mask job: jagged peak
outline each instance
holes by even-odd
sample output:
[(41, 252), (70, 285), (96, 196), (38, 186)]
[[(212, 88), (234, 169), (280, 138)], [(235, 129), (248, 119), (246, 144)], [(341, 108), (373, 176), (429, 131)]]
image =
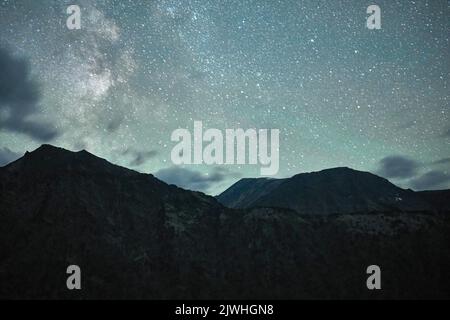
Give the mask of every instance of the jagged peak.
[(7, 166), (11, 169), (28, 167), (31, 170), (48, 170), (53, 171), (59, 168), (79, 168), (83, 170), (104, 171), (120, 171), (129, 174), (137, 174), (137, 172), (132, 170), (112, 163), (85, 150), (77, 151), (71, 151), (64, 148), (48, 144), (44, 144), (30, 152), (26, 152), (24, 156), (16, 161)]
[(67, 154), (86, 153), (95, 156), (84, 149), (79, 151), (75, 151), (69, 150), (65, 148), (49, 144), (43, 144), (31, 152), (27, 151), (26, 154), (41, 153), (56, 153)]
[(33, 152), (38, 151), (47, 151), (51, 150), (58, 151), (70, 151), (65, 149), (64, 148), (55, 146), (50, 144), (42, 144), (42, 145), (35, 149)]

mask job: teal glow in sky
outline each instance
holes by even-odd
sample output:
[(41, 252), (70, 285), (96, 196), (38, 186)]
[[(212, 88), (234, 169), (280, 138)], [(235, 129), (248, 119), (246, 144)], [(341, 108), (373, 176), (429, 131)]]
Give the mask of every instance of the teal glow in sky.
[[(450, 7), (448, 1), (317, 1), (206, 1), (183, 0), (157, 1), (62, 1), (0, 0), (0, 47), (11, 61), (27, 60), (33, 88), (40, 94), (29, 101), (25, 112), (17, 112), (11, 96), (0, 98), (0, 159), (4, 163), (27, 150), (32, 150), (44, 142), (74, 150), (85, 149), (118, 164), (143, 172), (149, 172), (180, 185), (216, 194), (241, 177), (259, 176), (259, 166), (231, 166), (215, 167), (199, 165), (174, 168), (169, 155), (175, 143), (170, 141), (170, 134), (177, 128), (193, 129), (193, 121), (202, 121), (205, 128), (280, 128), (280, 177), (339, 166), (375, 172), (402, 186), (417, 189), (450, 188), (450, 42)], [(375, 3), (381, 7), (382, 30), (368, 30), (366, 8)], [(81, 30), (68, 30), (66, 9), (71, 3), (81, 6)], [(12, 113), (15, 121), (7, 121)], [(29, 128), (30, 123), (39, 124)]]

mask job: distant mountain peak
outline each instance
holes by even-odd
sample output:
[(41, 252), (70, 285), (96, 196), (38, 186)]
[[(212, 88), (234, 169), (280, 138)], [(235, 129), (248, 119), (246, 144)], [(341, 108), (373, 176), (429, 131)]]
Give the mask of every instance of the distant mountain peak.
[(360, 171), (347, 167), (337, 167), (314, 172), (297, 174), (290, 178), (266, 180), (264, 179), (240, 180), (217, 197), (221, 203), (232, 208), (270, 207), (274, 207), (294, 210), (302, 214), (325, 214), (348, 213), (397, 210), (398, 211), (413, 211), (430, 210), (430, 205), (423, 198), (411, 191), (402, 189), (383, 178), (369, 172)]
[(55, 146), (50, 144), (43, 144), (31, 152), (25, 152), (28, 154), (55, 154), (66, 155), (85, 154), (91, 156), (91, 157), (100, 158), (84, 149), (78, 151), (74, 151), (66, 149), (62, 147)]
[(33, 152), (38, 151), (55, 151), (72, 152), (68, 150), (61, 147), (59, 147), (49, 144), (42, 144), (42, 145), (33, 151)]
[(106, 173), (114, 175), (138, 175), (139, 173), (133, 170), (111, 163), (105, 159), (97, 156), (85, 150), (77, 151), (72, 151), (59, 147), (48, 144), (44, 144), (30, 152), (27, 151), (24, 156), (2, 168), (8, 171), (17, 171), (23, 174), (27, 173), (32, 174), (43, 174), (45, 173), (53, 175), (64, 174), (69, 174), (73, 172), (83, 172), (92, 174), (99, 173)]
[(64, 148), (48, 144), (43, 144), (31, 152), (26, 151), (25, 155), (28, 157), (46, 157), (45, 160), (50, 158), (55, 159), (59, 158), (65, 160), (78, 160), (90, 158), (103, 159), (96, 156), (84, 150), (80, 151), (74, 151), (68, 150)]
[(320, 174), (324, 175), (343, 174), (371, 174), (371, 173), (364, 171), (354, 169), (349, 167), (343, 166), (342, 167), (338, 167), (328, 168), (316, 171), (306, 172), (299, 173), (291, 177), (299, 176), (307, 174)]
[(46, 155), (60, 155), (58, 156), (79, 153), (67, 149), (49, 144), (43, 144), (31, 151), (26, 151), (25, 154), (26, 156), (39, 155), (39, 156)]

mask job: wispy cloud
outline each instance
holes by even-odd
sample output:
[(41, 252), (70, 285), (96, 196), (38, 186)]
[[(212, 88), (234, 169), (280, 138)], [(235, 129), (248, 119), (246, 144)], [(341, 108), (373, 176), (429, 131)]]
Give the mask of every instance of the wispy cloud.
[(448, 174), (450, 161), (449, 157), (444, 158), (433, 161), (423, 163), (402, 155), (395, 155), (386, 157), (379, 161), (379, 168), (375, 173), (389, 179), (392, 179), (397, 182), (406, 187), (410, 187), (415, 190), (427, 190), (448, 188), (450, 185), (450, 175)]
[(215, 185), (228, 179), (239, 177), (240, 175), (225, 168), (221, 167), (215, 167), (211, 172), (206, 174), (201, 172), (181, 167), (176, 166), (163, 169), (155, 173), (155, 176), (167, 183), (176, 185), (181, 188), (198, 191), (207, 192)]
[(9, 149), (10, 148), (2, 147), (4, 148), (0, 148), (0, 166), (2, 166), (6, 165), (11, 162), (16, 160), (23, 155), (23, 153), (15, 152)]
[(435, 189), (446, 188), (449, 181), (450, 183), (450, 175), (442, 171), (434, 170), (426, 173), (418, 177), (411, 180), (410, 184), (414, 190), (430, 190)]
[(145, 163), (149, 160), (157, 155), (159, 153), (155, 150), (151, 150), (147, 151), (132, 149), (133, 148), (129, 148), (122, 152), (123, 156), (128, 156), (132, 159), (128, 162), (130, 166), (135, 167), (139, 166)]

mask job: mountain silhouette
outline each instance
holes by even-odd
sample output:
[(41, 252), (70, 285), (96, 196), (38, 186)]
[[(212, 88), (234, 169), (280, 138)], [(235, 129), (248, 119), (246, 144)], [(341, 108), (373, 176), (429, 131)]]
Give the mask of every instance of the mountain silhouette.
[(324, 170), (317, 172), (298, 174), (288, 179), (272, 179), (264, 178), (242, 179), (216, 197), (223, 205), (234, 208), (271, 207), (291, 209), (302, 214), (319, 214), (324, 215), (328, 214), (391, 211), (424, 211), (437, 210), (441, 208), (446, 209), (444, 203), (448, 203), (441, 197), (437, 196), (437, 192), (418, 193), (411, 190), (405, 190), (396, 186), (385, 179), (370, 173), (343, 167)]
[[(206, 254), (214, 249), (213, 243), (203, 240), (216, 234), (217, 211), (223, 207), (213, 198), (200, 193), (187, 191), (165, 183), (148, 174), (143, 174), (112, 164), (85, 151), (73, 152), (47, 145), (44, 145), (16, 161), (0, 169), (0, 209), (2, 213), (0, 217), (1, 269), (6, 269), (10, 272), (6, 280), (1, 272), (2, 290), (8, 290), (9, 286), (29, 288), (27, 293), (53, 297), (55, 292), (65, 292), (54, 288), (65, 279), (65, 268), (71, 264), (87, 265), (94, 274), (105, 273), (105, 279), (92, 278), (90, 287), (102, 287), (100, 297), (108, 297), (108, 292), (119, 294), (130, 276), (142, 275), (145, 282), (158, 283), (154, 290), (165, 286), (164, 281), (154, 278), (172, 272), (168, 264), (178, 268), (178, 274), (183, 274), (183, 259), (193, 253), (189, 251), (190, 243), (196, 242), (195, 249)], [(189, 229), (189, 239), (173, 239), (173, 233), (183, 232)], [(184, 246), (176, 246), (180, 251), (169, 251), (171, 241), (184, 241)], [(28, 272), (33, 275), (36, 282), (23, 284), (31, 276), (24, 276)], [(142, 286), (134, 283), (133, 291)], [(55, 270), (54, 275), (47, 274), (49, 270)], [(113, 285), (106, 279), (115, 279)], [(96, 297), (98, 292), (93, 290), (92, 295)], [(152, 289), (146, 293), (152, 297)], [(54, 279), (47, 282), (45, 278)]]
[[(405, 212), (413, 205), (415, 210), (424, 203), (410, 196), (411, 192), (399, 189), (378, 177), (345, 169), (332, 170), (324, 174), (340, 181), (351, 180), (352, 184), (336, 182), (327, 187), (326, 179), (315, 176), (308, 181), (315, 192), (324, 187), (323, 195), (328, 197), (335, 191), (336, 210), (332, 210), (333, 202), (322, 208), (320, 213), (350, 209), (384, 209), (379, 211), (327, 215), (305, 214), (286, 208), (259, 208), (233, 209), (223, 206), (215, 198), (169, 185), (148, 174), (139, 173), (110, 163), (85, 151), (73, 152), (48, 145), (43, 146), (0, 169), (0, 299), (240, 299), (359, 298), (368, 299), (391, 298), (450, 298), (450, 283), (448, 245), (450, 241), (450, 221), (448, 214), (428, 210)], [(238, 185), (251, 184), (256, 204), (262, 193), (283, 192), (287, 198), (296, 193), (282, 188), (283, 180), (242, 180)], [(367, 267), (373, 264), (379, 265), (382, 271), (383, 290), (373, 291), (366, 288)], [(78, 265), (82, 271), (81, 290), (68, 290), (66, 286), (68, 265)], [(371, 199), (400, 196), (407, 205), (389, 209), (383, 202), (365, 203)], [(364, 202), (346, 206), (344, 199), (353, 195)], [(307, 190), (306, 182), (301, 182), (295, 191)], [(258, 194), (255, 184), (262, 190)]]

